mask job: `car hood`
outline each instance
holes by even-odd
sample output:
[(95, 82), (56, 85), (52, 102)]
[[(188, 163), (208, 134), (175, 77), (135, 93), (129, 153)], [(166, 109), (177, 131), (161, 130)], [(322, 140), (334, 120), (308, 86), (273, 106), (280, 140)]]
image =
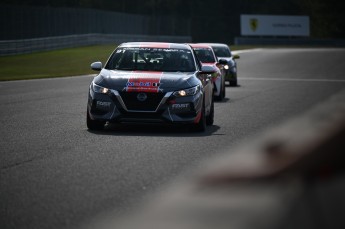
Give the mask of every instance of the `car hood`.
[(97, 77), (96, 76), (93, 82), (103, 87), (119, 91), (138, 92), (149, 92), (156, 93), (161, 92), (165, 93), (170, 91), (174, 91), (191, 87), (198, 85), (201, 82), (196, 78), (195, 72), (189, 73), (176, 72), (136, 71), (129, 71), (109, 70), (103, 69)]
[(215, 66), (216, 64), (216, 62), (203, 62), (200, 64), (207, 66)]
[(218, 59), (223, 59), (227, 61), (229, 66), (230, 66), (230, 67), (235, 65), (235, 61), (234, 61), (233, 57), (218, 57)]
[(218, 57), (218, 59), (224, 59), (228, 61), (232, 61), (234, 59), (231, 57)]

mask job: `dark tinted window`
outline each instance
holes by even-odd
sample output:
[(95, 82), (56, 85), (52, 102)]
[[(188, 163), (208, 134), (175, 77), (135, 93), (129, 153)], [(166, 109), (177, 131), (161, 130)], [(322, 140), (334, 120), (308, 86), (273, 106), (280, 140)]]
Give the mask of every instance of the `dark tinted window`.
[(192, 72), (196, 70), (193, 56), (190, 50), (186, 49), (157, 48), (118, 48), (113, 54), (109, 60), (105, 68), (112, 70), (130, 70), (153, 71), (171, 71)]
[(213, 47), (213, 51), (214, 50), (216, 56), (219, 57), (231, 57), (231, 53), (229, 49), (225, 47)]
[(211, 49), (207, 48), (194, 48), (196, 54), (200, 62), (201, 61), (203, 63), (212, 63), (216, 62), (216, 60)]

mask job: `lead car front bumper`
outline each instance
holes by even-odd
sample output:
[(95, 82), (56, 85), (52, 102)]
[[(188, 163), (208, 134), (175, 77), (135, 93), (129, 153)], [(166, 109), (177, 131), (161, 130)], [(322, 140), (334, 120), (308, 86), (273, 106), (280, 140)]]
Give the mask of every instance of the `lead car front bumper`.
[[(192, 96), (178, 97), (173, 96), (173, 92), (159, 93), (126, 92), (119, 92), (115, 90), (110, 90), (107, 94), (97, 93), (90, 89), (88, 99), (88, 111), (89, 115), (92, 120), (106, 121), (116, 123), (126, 123), (130, 122), (135, 123), (174, 123), (178, 124), (189, 123), (197, 123), (199, 120), (202, 108), (203, 92), (201, 91)], [(146, 96), (146, 100), (142, 98)]]

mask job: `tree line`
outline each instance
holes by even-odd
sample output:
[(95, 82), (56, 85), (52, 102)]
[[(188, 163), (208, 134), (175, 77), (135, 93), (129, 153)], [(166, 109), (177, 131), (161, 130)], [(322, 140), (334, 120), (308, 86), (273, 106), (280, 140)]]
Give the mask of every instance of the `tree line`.
[(13, 4), (48, 7), (88, 8), (111, 11), (135, 14), (142, 14), (154, 16), (161, 16), (159, 15), (187, 18), (191, 20), (192, 28), (191, 34), (200, 40), (207, 38), (217, 37), (221, 36), (228, 38), (240, 35), (240, 14), (247, 14), (289, 15), (306, 15), (310, 16), (311, 28), (311, 36), (315, 38), (345, 38), (345, 18), (344, 14), (345, 10), (344, 4), (338, 0), (270, 0), (168, 0), (71, 0), (2, 0), (2, 4)]

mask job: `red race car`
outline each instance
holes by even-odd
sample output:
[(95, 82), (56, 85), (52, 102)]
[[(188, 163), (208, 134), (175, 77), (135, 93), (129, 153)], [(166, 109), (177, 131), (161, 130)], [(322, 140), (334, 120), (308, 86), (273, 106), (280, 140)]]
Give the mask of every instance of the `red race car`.
[(224, 66), (227, 62), (228, 61), (222, 59), (218, 60), (211, 46), (204, 44), (189, 44), (193, 49), (199, 61), (205, 66), (213, 66), (216, 70), (216, 75), (214, 78), (214, 82), (215, 88), (214, 95), (216, 99), (220, 101), (224, 99), (226, 94), (225, 85), (225, 71)]

